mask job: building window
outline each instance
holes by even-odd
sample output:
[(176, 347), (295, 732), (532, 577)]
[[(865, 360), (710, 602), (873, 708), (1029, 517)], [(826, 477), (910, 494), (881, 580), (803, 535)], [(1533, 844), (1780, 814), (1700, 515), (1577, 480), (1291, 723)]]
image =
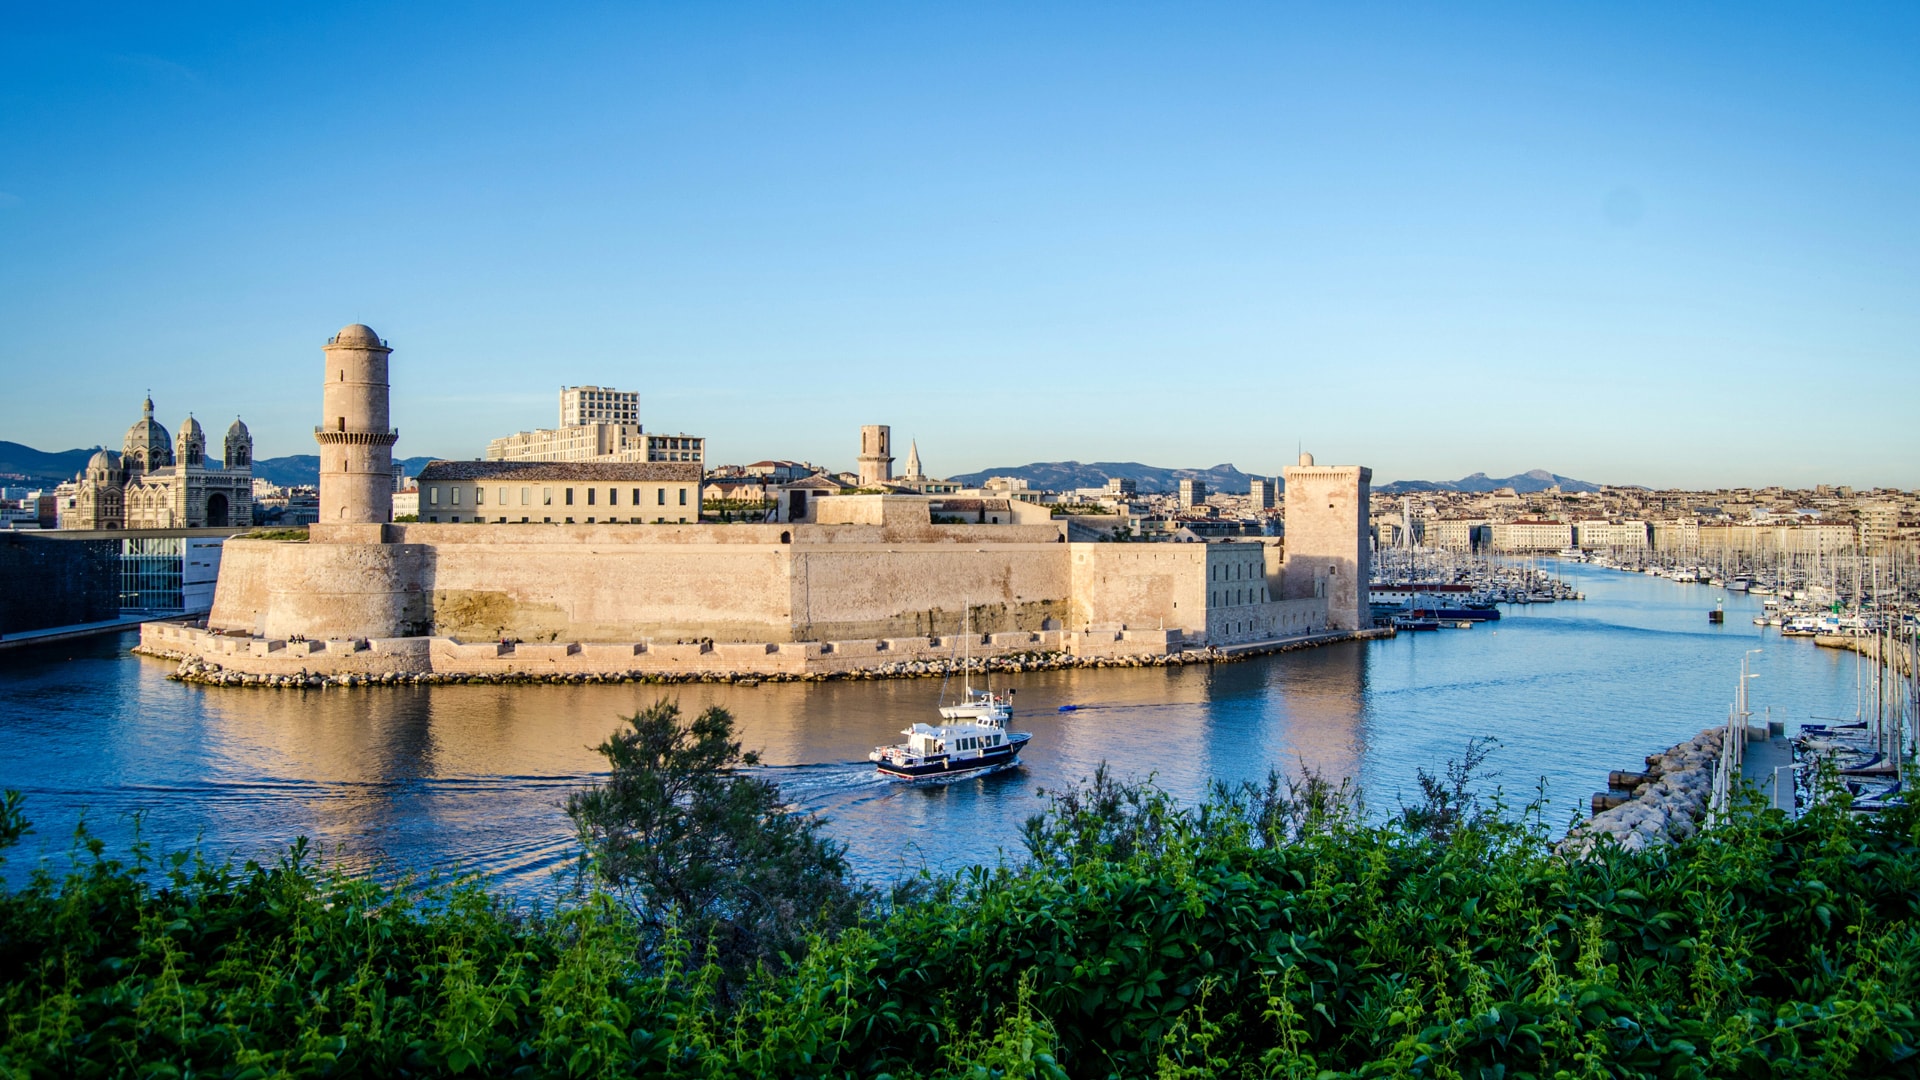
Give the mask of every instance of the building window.
[(438, 506), (438, 487), (429, 487), (429, 501), (430, 505)]
[(596, 490), (590, 487), (586, 489), (586, 501), (587, 505), (596, 505)]
[(572, 505), (574, 502), (574, 491), (571, 487), (564, 489), (564, 500), (566, 505)]
[(543, 505), (552, 505), (553, 495), (553, 490), (550, 486), (543, 488)]
[(526, 487), (522, 487), (520, 493), (520, 502), (522, 506), (530, 505), (530, 489)]
[(631, 503), (636, 506), (640, 505), (642, 501), (640, 488), (634, 488), (631, 492)]
[(657, 505), (661, 505), (663, 506), (666, 504), (664, 487), (656, 490), (657, 498)]
[(460, 497), (461, 489), (456, 486), (450, 489), (451, 504), (456, 506), (460, 505), (461, 501)]
[[(508, 489), (504, 486), (497, 489), (497, 504), (505, 507), (508, 503)], [(523, 493), (523, 503), (525, 501)]]
[(613, 488), (609, 487), (609, 494), (608, 503), (610, 506), (617, 505), (617, 488)]
[(484, 488), (477, 486), (475, 490), (475, 506), (485, 505)]
[(678, 497), (679, 505), (683, 506), (687, 505), (687, 489), (681, 488), (678, 492)]

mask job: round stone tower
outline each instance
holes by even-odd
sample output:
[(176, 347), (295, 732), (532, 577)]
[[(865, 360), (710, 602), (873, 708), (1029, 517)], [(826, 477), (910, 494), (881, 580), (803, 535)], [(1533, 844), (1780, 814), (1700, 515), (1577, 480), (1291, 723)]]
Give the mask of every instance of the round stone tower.
[(323, 524), (386, 523), (392, 517), (392, 487), (391, 450), (398, 433), (389, 427), (388, 347), (367, 325), (355, 324), (343, 328), (326, 344), (322, 424), (314, 431), (320, 450), (319, 521)]

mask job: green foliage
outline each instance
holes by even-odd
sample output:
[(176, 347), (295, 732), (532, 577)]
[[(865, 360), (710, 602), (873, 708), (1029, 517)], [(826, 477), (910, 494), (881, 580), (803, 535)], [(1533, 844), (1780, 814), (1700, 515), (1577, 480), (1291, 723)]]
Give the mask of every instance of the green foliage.
[[(544, 919), (502, 906), (469, 883), (385, 886), (316, 869), (301, 844), (273, 867), (211, 868), (188, 856), (115, 862), (82, 830), (63, 878), (42, 871), (0, 903), (0, 1076), (228, 1076), (1106, 1077), (1807, 1077), (1920, 1076), (1920, 814), (1909, 808), (1865, 818), (1828, 804), (1795, 821), (1751, 803), (1718, 829), (1671, 848), (1569, 861), (1553, 855), (1538, 821), (1512, 821), (1474, 799), (1464, 762), (1398, 815), (1366, 816), (1353, 789), (1312, 776), (1219, 787), (1198, 807), (1101, 772), (1028, 825), (1029, 861), (930, 880), (926, 893), (743, 977), (719, 963), (724, 938), (695, 939), (678, 915), (652, 917), (626, 893), (601, 892)], [(748, 760), (718, 718), (685, 726), (661, 712), (636, 721), (625, 759), (653, 761), (657, 790), (685, 791)], [(16, 796), (0, 802), (0, 847), (26, 829)], [(718, 807), (764, 804), (715, 789)]]
[(820, 835), (821, 819), (790, 811), (774, 782), (738, 770), (759, 760), (732, 738), (732, 715), (718, 706), (709, 707), (688, 725), (674, 702), (661, 700), (637, 714), (597, 749), (612, 767), (607, 780), (574, 794), (566, 801), (593, 877), (623, 900), (637, 920), (649, 959), (658, 953), (670, 927), (682, 929), (697, 955), (715, 959), (733, 982), (760, 963), (778, 966), (806, 949), (808, 932), (837, 930), (857, 921), (874, 896), (853, 881), (841, 847)]
[[(305, 526), (297, 527), (270, 529), (256, 529), (240, 535), (236, 539), (284, 541), (291, 542), (306, 542), (309, 538), (309, 531)], [(403, 518), (395, 520), (408, 520)]]

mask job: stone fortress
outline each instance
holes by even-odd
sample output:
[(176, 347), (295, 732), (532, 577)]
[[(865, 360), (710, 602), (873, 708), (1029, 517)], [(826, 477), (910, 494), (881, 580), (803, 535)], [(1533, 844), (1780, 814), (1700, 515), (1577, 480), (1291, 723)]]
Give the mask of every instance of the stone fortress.
[[(228, 542), (206, 629), (156, 623), (143, 632), (142, 650), (244, 673), (543, 675), (819, 674), (955, 656), (964, 633), (971, 656), (1052, 653), (1084, 658), (1153, 657), (1190, 650), (1259, 651), (1368, 628), (1367, 469), (1314, 467), (1309, 456), (1286, 474), (1287, 540), (1068, 543), (1067, 527), (1043, 507), (1023, 505), (1009, 524), (934, 524), (924, 495), (858, 494), (814, 497), (796, 520), (760, 524), (563, 522), (391, 523), (388, 344), (362, 325), (339, 332), (325, 347), (320, 518), (305, 542), (236, 538)], [(884, 427), (863, 431), (861, 477), (890, 478), (892, 457)], [(619, 492), (597, 492), (590, 468), (563, 483), (566, 506), (607, 505)]]
[(246, 425), (236, 417), (225, 436), (222, 458), (208, 461), (205, 431), (190, 414), (174, 438), (155, 418), (151, 395), (143, 403), (142, 417), (128, 429), (119, 454), (101, 448), (91, 457), (84, 472), (55, 489), (59, 529), (70, 530), (169, 529), (245, 526), (252, 524), (252, 438)]

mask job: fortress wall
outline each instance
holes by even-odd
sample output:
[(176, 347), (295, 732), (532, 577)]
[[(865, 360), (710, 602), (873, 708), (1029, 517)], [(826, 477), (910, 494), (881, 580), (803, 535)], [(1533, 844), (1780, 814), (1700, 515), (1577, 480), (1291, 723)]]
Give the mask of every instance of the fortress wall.
[[(422, 585), (429, 590), (434, 633), (470, 640), (629, 641), (704, 637), (724, 641), (790, 641), (788, 573), (791, 547), (775, 543), (643, 542), (640, 538), (584, 542), (570, 536), (557, 543), (503, 542), (509, 537), (488, 535), (500, 526), (473, 526), (474, 543), (463, 538), (434, 543)], [(707, 534), (728, 531), (707, 527)]]
[(421, 584), (432, 553), (421, 545), (305, 543), (275, 544), (268, 562), (268, 606), (263, 633), (267, 637), (344, 638), (381, 638), (414, 636), (425, 630), (431, 620)]
[(1071, 604), (1067, 626), (1074, 629), (1164, 629), (1185, 631), (1190, 637), (1204, 640), (1207, 614), (1207, 549), (1212, 545), (1155, 543), (1083, 543), (1070, 545)]
[[(980, 633), (1060, 629), (1066, 621), (1071, 587), (1066, 545), (1058, 543), (1019, 544), (1002, 542), (974, 547), (949, 543), (918, 544), (891, 542), (881, 544), (808, 546), (795, 548), (790, 597), (794, 637), (803, 640), (840, 640), (950, 634), (965, 628)], [(1008, 527), (987, 527), (1003, 534)]]
[(269, 587), (272, 577), (270, 568), (273, 552), (285, 544), (281, 542), (230, 538), (225, 542), (216, 582), (214, 599), (207, 623), (214, 630), (236, 630), (256, 634), (264, 633), (270, 599)]
[(1325, 597), (1294, 600), (1277, 600), (1235, 607), (1210, 613), (1208, 641), (1220, 644), (1267, 640), (1323, 632), (1328, 629), (1328, 606)]

